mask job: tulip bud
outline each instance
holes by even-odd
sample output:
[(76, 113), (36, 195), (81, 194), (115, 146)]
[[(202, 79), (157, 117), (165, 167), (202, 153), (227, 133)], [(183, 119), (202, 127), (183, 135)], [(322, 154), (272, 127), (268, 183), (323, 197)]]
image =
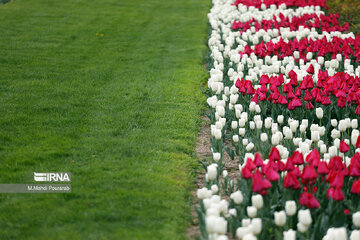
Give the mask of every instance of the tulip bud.
[(215, 138), (216, 140), (220, 140), (222, 137), (222, 133), (220, 129), (215, 129), (214, 134), (215, 134)]
[(293, 133), (295, 133), (298, 126), (298, 122), (294, 121), (293, 120), (290, 124), (290, 128)]
[(243, 118), (240, 118), (239, 121), (239, 127), (244, 127), (246, 122), (247, 121)]
[(312, 222), (311, 214), (309, 209), (305, 209), (307, 210), (299, 210), (298, 215), (298, 221), (305, 226), (309, 226)]
[(222, 174), (225, 179), (228, 175), (228, 174), (227, 170), (223, 170)]
[(219, 209), (214, 207), (209, 207), (211, 208), (206, 209), (206, 216), (212, 216), (219, 217), (220, 215), (220, 211)]
[(285, 211), (278, 211), (280, 212), (275, 212), (274, 215), (274, 220), (276, 225), (280, 227), (284, 226), (286, 222), (286, 216)]
[(232, 199), (233, 200), (235, 204), (241, 204), (243, 200), (243, 196), (241, 191), (239, 190), (235, 192), (230, 195), (230, 199)]
[(242, 219), (242, 227), (248, 227), (251, 223), (251, 219), (247, 218), (248, 219)]
[(254, 148), (254, 143), (250, 142), (246, 147), (246, 151), (249, 152)]
[(262, 220), (259, 218), (253, 218), (251, 222), (251, 229), (253, 233), (257, 235), (258, 234), (261, 232), (262, 228)]
[(253, 206), (248, 206), (247, 209), (247, 214), (250, 218), (254, 218), (256, 216), (257, 212), (257, 208)]
[(275, 134), (273, 135), (272, 136), (271, 141), (272, 145), (276, 146), (277, 145), (280, 143), (280, 139), (279, 134)]
[(351, 127), (354, 129), (358, 128), (358, 120), (357, 119), (353, 119), (351, 122)]
[(197, 197), (202, 200), (208, 198), (210, 198), (212, 195), (212, 191), (207, 189), (208, 188), (204, 187), (202, 188), (197, 190)]
[(252, 230), (247, 227), (239, 227), (238, 229), (237, 227), (236, 233), (236, 237), (237, 235), (238, 239), (243, 239), (245, 235), (246, 235), (251, 232), (251, 231)]
[(360, 211), (359, 211), (355, 213), (354, 213), (352, 217), (353, 223), (355, 227), (359, 228), (360, 226)]
[(270, 129), (272, 124), (272, 118), (268, 117), (265, 119), (265, 124), (264, 125), (266, 129)]
[(256, 122), (255, 125), (256, 123), (256, 128), (260, 130), (262, 128), (263, 122), (264, 121), (258, 120), (260, 121), (256, 121)]
[(302, 233), (304, 233), (308, 230), (308, 226), (305, 225), (300, 222), (298, 222), (297, 225), (297, 230)]
[(320, 139), (320, 135), (318, 131), (312, 131), (311, 134), (311, 140), (315, 142), (318, 142)]
[(282, 124), (284, 120), (284, 116), (283, 115), (279, 115), (277, 118), (277, 122), (280, 124)]
[(219, 161), (221, 157), (221, 154), (219, 153), (215, 153), (214, 151), (213, 156), (214, 161)]
[(215, 180), (217, 176), (217, 165), (215, 164), (211, 164), (211, 165), (207, 167), (207, 172), (209, 181), (210, 180)]
[(322, 119), (323, 117), (323, 109), (321, 108), (316, 108), (316, 115), (318, 119)]
[(239, 139), (239, 136), (237, 135), (233, 135), (233, 137), (232, 138), (235, 143), (238, 143)]
[(340, 120), (339, 125), (338, 127), (340, 132), (342, 132), (346, 131), (347, 127), (346, 121), (344, 120)]
[(232, 129), (236, 129), (238, 125), (238, 122), (236, 121), (232, 121), (231, 125)]
[(360, 231), (358, 230), (353, 230), (350, 236), (350, 240), (359, 240), (360, 238)]
[(236, 209), (232, 208), (233, 209), (229, 209), (229, 214), (232, 216), (237, 216), (237, 212)]
[(337, 127), (338, 123), (337, 119), (331, 119), (331, 123), (332, 127)]
[(283, 239), (286, 240), (296, 240), (296, 231), (295, 231), (291, 229), (287, 230), (289, 231), (284, 231), (283, 234)]
[(285, 205), (285, 209), (286, 213), (288, 216), (292, 216), (296, 214), (297, 206), (296, 207), (296, 202), (294, 201), (286, 201)]
[(239, 128), (239, 135), (243, 137), (245, 134), (245, 128)]
[(212, 194), (216, 194), (217, 193), (219, 189), (217, 185), (215, 184), (214, 183), (211, 187)]
[(266, 133), (262, 133), (260, 136), (260, 138), (262, 142), (266, 142), (268, 139), (268, 135)]
[(218, 234), (226, 234), (227, 228), (227, 222), (224, 218), (220, 217), (212, 216), (208, 216), (210, 217), (206, 217), (206, 230), (211, 234), (215, 233)]
[(255, 195), (253, 195), (251, 199), (252, 203), (252, 205), (258, 209), (261, 209), (263, 206), (263, 197), (259, 194)]

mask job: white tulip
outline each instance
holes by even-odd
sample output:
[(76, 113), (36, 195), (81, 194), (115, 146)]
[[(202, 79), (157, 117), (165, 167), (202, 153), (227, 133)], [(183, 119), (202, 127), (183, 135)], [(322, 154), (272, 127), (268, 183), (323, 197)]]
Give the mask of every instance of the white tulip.
[(322, 119), (323, 117), (323, 109), (321, 108), (316, 108), (316, 115), (318, 119)]
[(214, 183), (211, 187), (212, 194), (216, 194), (217, 193), (219, 189), (217, 185), (215, 184)]
[(250, 102), (249, 109), (250, 112), (254, 112), (255, 110), (256, 103), (254, 102)]
[(311, 214), (309, 209), (305, 209), (307, 210), (299, 210), (298, 215), (298, 221), (304, 225), (307, 226), (309, 226), (312, 222)]
[(285, 211), (278, 211), (280, 212), (275, 212), (274, 215), (274, 220), (276, 225), (281, 227), (285, 225), (286, 221), (286, 216)]
[(232, 129), (236, 129), (238, 126), (238, 122), (236, 121), (232, 121), (231, 126)]
[(308, 226), (306, 226), (300, 222), (298, 222), (297, 225), (297, 230), (302, 233), (304, 233), (308, 230)]
[(292, 216), (296, 214), (297, 209), (296, 202), (294, 201), (286, 201), (285, 205), (285, 209), (286, 213), (288, 216)]
[[(206, 212), (206, 216), (212, 216), (219, 217), (220, 215), (220, 211), (219, 209), (214, 207), (211, 207), (207, 209)], [(214, 205), (215, 207), (215, 204)]]
[(247, 219), (242, 219), (242, 227), (248, 227), (251, 223), (251, 219), (249, 218)]
[(327, 148), (326, 144), (322, 144), (320, 147), (320, 153), (322, 153), (322, 154), (326, 153), (327, 149)]
[(352, 217), (353, 223), (355, 226), (355, 227), (359, 228), (360, 226), (360, 211), (359, 211), (355, 213), (354, 213)]
[(247, 234), (251, 232), (251, 231), (252, 230), (247, 227), (241, 227), (237, 228), (236, 232), (236, 236), (240, 239), (244, 239), (242, 238)]
[(257, 238), (251, 233), (246, 234), (243, 238), (243, 240), (257, 240)]
[(211, 164), (211, 165), (207, 167), (207, 172), (209, 181), (210, 180), (215, 180), (217, 176), (217, 165), (213, 164)]
[(222, 133), (220, 129), (215, 129), (214, 134), (215, 134), (215, 138), (216, 140), (220, 140), (222, 137)]
[(300, 133), (305, 133), (307, 128), (306, 126), (301, 124), (300, 127)]
[(277, 122), (280, 124), (282, 124), (284, 120), (284, 116), (283, 115), (279, 115), (277, 118)]
[(229, 209), (229, 214), (232, 216), (237, 216), (237, 212), (236, 209), (232, 208), (234, 209)]
[(243, 200), (243, 196), (241, 191), (239, 190), (235, 192), (230, 195), (230, 199), (232, 199), (233, 200), (235, 204), (241, 204)]
[(254, 143), (250, 142), (246, 147), (246, 151), (249, 152), (254, 148)]
[(226, 234), (227, 230), (227, 222), (224, 218), (220, 217), (212, 216), (208, 216), (210, 217), (206, 217), (206, 229), (210, 234), (214, 233), (219, 234)]
[(262, 142), (266, 142), (268, 139), (268, 135), (266, 133), (262, 133), (260, 136), (260, 138)]
[(219, 161), (221, 157), (221, 154), (219, 153), (215, 153), (214, 151), (213, 156), (214, 161)]
[(346, 131), (347, 127), (347, 124), (345, 120), (340, 120), (338, 128), (340, 132), (342, 132)]
[(252, 232), (256, 235), (260, 233), (262, 229), (262, 222), (261, 218), (253, 218), (251, 222), (251, 228)]
[(239, 121), (239, 127), (241, 127), (241, 128), (245, 126), (246, 122), (247, 121), (243, 118), (240, 118)]
[(351, 127), (354, 129), (358, 128), (358, 120), (357, 119), (353, 119), (351, 122)]
[(243, 137), (245, 134), (245, 128), (239, 128), (239, 135)]
[(254, 195), (251, 197), (252, 205), (258, 209), (261, 209), (263, 206), (263, 199), (262, 195), (258, 194), (256, 195)]
[(254, 218), (257, 214), (257, 208), (253, 206), (248, 206), (247, 209), (247, 214), (250, 218)]
[(208, 188), (204, 187), (202, 188), (197, 190), (197, 197), (202, 200), (203, 199), (210, 198), (212, 195), (212, 191), (207, 189)]
[(228, 240), (228, 237), (225, 235), (219, 235), (214, 239), (217, 240)]
[(319, 131), (312, 131), (311, 134), (311, 140), (315, 142), (318, 142), (320, 140), (320, 136)]
[(337, 127), (338, 123), (337, 119), (331, 119), (331, 123), (332, 127)]
[(265, 124), (264, 124), (266, 129), (270, 129), (272, 125), (272, 118), (271, 117), (267, 117), (265, 120)]
[(353, 230), (350, 236), (350, 240), (359, 240), (360, 238), (360, 230)]
[(307, 129), (308, 125), (308, 119), (302, 119), (301, 125), (304, 125)]
[(225, 179), (228, 175), (228, 174), (227, 170), (223, 170), (222, 174)]
[(294, 121), (293, 120), (290, 124), (290, 128), (293, 133), (295, 133), (297, 129), (298, 125), (298, 122)]
[(235, 143), (238, 143), (239, 139), (239, 136), (237, 135), (233, 135), (233, 137), (232, 138)]
[(254, 121), (250, 121), (249, 124), (250, 129), (253, 130), (255, 129), (255, 122)]
[(256, 126), (256, 128), (260, 130), (262, 127), (263, 123), (264, 122), (260, 120), (255, 122)]
[(283, 239), (286, 240), (296, 240), (296, 231), (295, 231), (291, 229), (287, 230), (289, 231), (284, 231), (283, 234)]

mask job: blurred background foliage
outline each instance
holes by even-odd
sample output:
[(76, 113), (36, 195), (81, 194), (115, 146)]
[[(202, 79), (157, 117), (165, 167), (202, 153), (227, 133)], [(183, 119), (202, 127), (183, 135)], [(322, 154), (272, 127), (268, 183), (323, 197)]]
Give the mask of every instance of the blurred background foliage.
[(332, 12), (333, 13), (337, 12), (340, 16), (339, 20), (341, 25), (346, 24), (344, 23), (349, 22), (350, 26), (349, 31), (353, 32), (356, 34), (360, 34), (360, 0), (327, 0), (327, 4), (329, 8), (328, 13)]

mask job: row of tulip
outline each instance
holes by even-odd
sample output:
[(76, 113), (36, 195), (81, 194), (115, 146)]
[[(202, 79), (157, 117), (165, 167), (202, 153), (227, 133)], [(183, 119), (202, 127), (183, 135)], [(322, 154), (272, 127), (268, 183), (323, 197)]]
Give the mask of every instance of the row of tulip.
[[(287, 240), (302, 239), (360, 239), (360, 134), (359, 130), (360, 102), (360, 37), (348, 32), (348, 24), (340, 27), (337, 14), (325, 15), (326, 0), (301, 1), (285, 0), (213, 0), (213, 6), (208, 16), (211, 28), (208, 44), (210, 51), (209, 63), (210, 75), (206, 92), (211, 124), (211, 150), (213, 155), (211, 161), (201, 162), (206, 171), (203, 188), (198, 189), (197, 193), (200, 203), (197, 207), (202, 238), (222, 240), (233, 238), (246, 240), (257, 239), (283, 239)], [(226, 155), (238, 163), (238, 169), (228, 169)]]

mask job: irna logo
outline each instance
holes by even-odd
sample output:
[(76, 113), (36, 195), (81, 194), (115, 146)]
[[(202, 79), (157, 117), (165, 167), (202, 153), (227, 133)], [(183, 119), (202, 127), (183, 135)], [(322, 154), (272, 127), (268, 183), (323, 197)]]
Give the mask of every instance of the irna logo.
[(69, 173), (63, 172), (65, 173), (59, 172), (61, 173), (38, 173), (34, 172), (34, 180), (38, 182), (70, 182), (70, 178), (71, 174)]

